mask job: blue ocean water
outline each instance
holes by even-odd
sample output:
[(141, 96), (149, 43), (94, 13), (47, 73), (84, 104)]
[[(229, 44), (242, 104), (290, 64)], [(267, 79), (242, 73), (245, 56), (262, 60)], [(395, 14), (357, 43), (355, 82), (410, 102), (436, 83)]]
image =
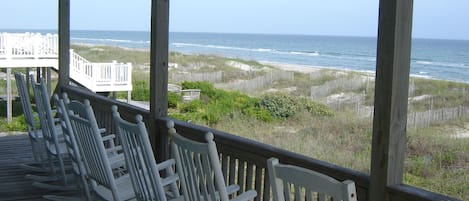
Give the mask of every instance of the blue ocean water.
[[(292, 35), (235, 34), (219, 33), (190, 33), (170, 32), (169, 50), (193, 54), (210, 54), (254, 60), (317, 66), (336, 69), (344, 69), (360, 71), (375, 72), (376, 60), (376, 38), (366, 37), (322, 36)], [(412, 39), (411, 75), (464, 82), (469, 82), (469, 40)], [(133, 48), (149, 48), (150, 42), (150, 32), (126, 31), (71, 31), (71, 39), (73, 43), (101, 44)], [(52, 31), (42, 30), (34, 30), (38, 32), (50, 33)]]

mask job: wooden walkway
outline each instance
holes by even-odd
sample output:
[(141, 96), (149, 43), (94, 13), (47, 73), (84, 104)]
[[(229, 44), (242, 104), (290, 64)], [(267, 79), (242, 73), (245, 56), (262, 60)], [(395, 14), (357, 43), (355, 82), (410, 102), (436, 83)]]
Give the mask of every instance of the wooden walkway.
[(18, 168), (19, 164), (31, 162), (33, 161), (32, 151), (28, 137), (25, 133), (16, 135), (0, 137), (0, 201), (38, 201), (44, 200), (41, 195), (50, 194), (64, 194), (64, 192), (55, 192), (34, 187), (31, 180), (25, 179), (25, 175), (34, 173)]

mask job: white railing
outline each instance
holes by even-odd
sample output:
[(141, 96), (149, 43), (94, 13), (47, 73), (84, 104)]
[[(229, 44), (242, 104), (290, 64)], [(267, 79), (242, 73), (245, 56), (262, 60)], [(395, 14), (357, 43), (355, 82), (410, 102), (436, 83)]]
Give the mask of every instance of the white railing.
[(58, 34), (47, 34), (43, 35), (39, 33), (0, 33), (0, 58), (57, 58), (58, 52)]
[(76, 53), (72, 50), (70, 50), (70, 74), (71, 78), (78, 82), (89, 89), (95, 92), (110, 91), (131, 91), (132, 89), (131, 79), (132, 65), (131, 63), (119, 63), (115, 61), (111, 63), (96, 63), (90, 62)]
[[(58, 34), (48, 34), (42, 35), (39, 33), (0, 33), (0, 68), (7, 67), (7, 68), (20, 67), (51, 67), (58, 69)], [(82, 85), (95, 92), (114, 91), (132, 91), (131, 77), (132, 67), (131, 63), (119, 63), (115, 61), (111, 63), (98, 63), (90, 62), (76, 53), (70, 49), (70, 77)]]

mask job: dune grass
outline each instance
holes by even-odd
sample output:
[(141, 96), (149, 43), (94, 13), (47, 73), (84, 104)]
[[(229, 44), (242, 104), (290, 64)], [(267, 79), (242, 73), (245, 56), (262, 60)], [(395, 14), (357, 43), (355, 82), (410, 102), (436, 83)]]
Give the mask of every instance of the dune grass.
[[(193, 122), (269, 144), (345, 167), (368, 173), (370, 166), (372, 123), (372, 119), (368, 117), (359, 117), (354, 113), (353, 104), (352, 107), (334, 111), (334, 116), (315, 116), (304, 110), (298, 112), (290, 117), (267, 122), (245, 114), (240, 111), (233, 111), (219, 117), (218, 122), (209, 124), (203, 121), (193, 121)], [(405, 183), (452, 196), (464, 200), (469, 200), (469, 138), (454, 138), (451, 134), (455, 133), (454, 128), (469, 128), (468, 120), (463, 119), (436, 125), (421, 129), (408, 128), (407, 137), (407, 155), (405, 163)], [(257, 62), (209, 55), (187, 55), (179, 53), (170, 53), (170, 62), (177, 63), (181, 68), (171, 70), (202, 72), (208, 72), (220, 70), (224, 72), (229, 81), (252, 78), (263, 74), (262, 65)], [(427, 96), (431, 98), (423, 98), (409, 103), (409, 111), (425, 111), (431, 108), (439, 108), (459, 106), (469, 106), (468, 84), (437, 80), (432, 80), (417, 78), (412, 78), (411, 82), (416, 86), (411, 97)], [(74, 46), (75, 51), (89, 60), (96, 62), (108, 62), (115, 59), (121, 62), (131, 62), (135, 68), (133, 73), (134, 93), (138, 93), (142, 97), (149, 96), (148, 87), (149, 75), (148, 71), (149, 59), (149, 51), (96, 46)], [(290, 96), (308, 96), (311, 86), (319, 86), (329, 81), (336, 79), (335, 71), (323, 69), (320, 77), (312, 79), (306, 74), (295, 72), (295, 81), (281, 81), (272, 83), (272, 88), (283, 88), (295, 86), (297, 90), (291, 91)], [(365, 94), (364, 105), (372, 105), (374, 96), (373, 82), (368, 88), (364, 87), (351, 93)], [(237, 62), (252, 66), (258, 70), (251, 74), (228, 65), (230, 61)], [(15, 117), (15, 124), (21, 125), (21, 115)], [(170, 109), (170, 115), (175, 114), (178, 110)]]

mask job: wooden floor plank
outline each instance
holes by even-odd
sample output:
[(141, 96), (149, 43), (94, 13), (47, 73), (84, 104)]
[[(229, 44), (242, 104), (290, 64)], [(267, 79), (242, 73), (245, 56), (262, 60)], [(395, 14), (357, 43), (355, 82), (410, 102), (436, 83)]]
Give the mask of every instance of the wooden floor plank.
[(27, 171), (18, 167), (20, 164), (34, 162), (31, 149), (30, 142), (26, 134), (20, 134), (18, 135), (6, 136), (0, 137), (0, 201), (42, 201), (42, 195), (49, 194), (66, 194), (69, 192), (56, 192), (42, 189), (32, 186), (33, 182), (25, 178), (25, 174), (38, 174), (36, 173)]

